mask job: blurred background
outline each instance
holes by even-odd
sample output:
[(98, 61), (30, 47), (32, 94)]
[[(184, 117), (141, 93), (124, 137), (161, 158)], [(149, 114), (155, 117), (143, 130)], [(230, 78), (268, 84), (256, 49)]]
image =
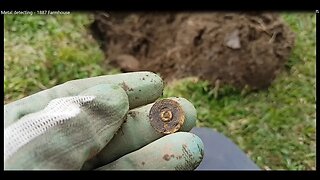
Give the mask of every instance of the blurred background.
[(68, 15), (4, 15), (4, 103), (6, 104), (32, 94), (70, 80), (117, 73), (145, 70), (153, 71), (162, 76), (166, 83), (163, 97), (178, 96), (186, 98), (194, 104), (198, 112), (197, 126), (213, 128), (231, 139), (261, 168), (267, 170), (279, 169), (290, 170), (315, 170), (316, 146), (315, 140), (316, 136), (315, 72), (315, 42), (316, 28), (315, 13), (253, 13), (249, 14), (239, 13), (204, 13), (150, 14), (100, 12), (84, 13), (72, 12)]

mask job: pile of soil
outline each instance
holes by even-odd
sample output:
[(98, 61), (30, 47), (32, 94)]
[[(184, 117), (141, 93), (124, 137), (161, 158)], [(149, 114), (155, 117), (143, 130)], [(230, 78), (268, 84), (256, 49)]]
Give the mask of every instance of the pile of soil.
[(167, 82), (174, 79), (192, 76), (196, 76), (202, 79), (210, 81), (213, 85), (217, 83), (227, 83), (235, 86), (241, 88), (247, 85), (253, 89), (260, 89), (268, 87), (287, 61), (294, 44), (294, 34), (276, 13), (152, 13), (96, 12), (94, 21), (90, 27), (95, 38), (99, 40), (102, 49), (105, 53), (108, 64), (119, 67), (124, 72), (146, 70), (160, 73)]

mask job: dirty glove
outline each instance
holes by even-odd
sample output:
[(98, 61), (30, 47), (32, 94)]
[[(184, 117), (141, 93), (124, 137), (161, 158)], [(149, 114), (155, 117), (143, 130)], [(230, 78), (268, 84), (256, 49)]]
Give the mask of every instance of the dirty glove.
[[(195, 124), (196, 112), (192, 104), (183, 98), (169, 98), (169, 100), (176, 102), (181, 111), (177, 114), (164, 114), (165, 121), (180, 118), (178, 123), (167, 122), (155, 124), (150, 117), (151, 110), (158, 101), (154, 103), (162, 94), (163, 83), (160, 77), (153, 73), (147, 72), (136, 72), (116, 75), (110, 75), (71, 81), (40, 92), (9, 104), (5, 105), (5, 127), (4, 134), (5, 146), (4, 151), (5, 169), (98, 169), (102, 170), (119, 169), (166, 169), (191, 170), (196, 168), (202, 160), (203, 154), (203, 145), (201, 140), (193, 134), (185, 132), (175, 132), (176, 130), (183, 131), (189, 131)], [(163, 110), (162, 106), (157, 108), (159, 112)], [(171, 126), (175, 126), (172, 131)]]

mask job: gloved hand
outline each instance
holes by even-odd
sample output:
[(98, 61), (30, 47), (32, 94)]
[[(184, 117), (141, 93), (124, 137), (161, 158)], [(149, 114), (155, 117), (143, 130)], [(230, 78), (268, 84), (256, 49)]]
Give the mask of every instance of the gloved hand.
[[(154, 106), (154, 101), (161, 96), (163, 89), (163, 83), (160, 77), (153, 73), (147, 72), (137, 72), (115, 75), (110, 75), (70, 81), (14, 102), (5, 105), (5, 128), (4, 132), (5, 142), (5, 169), (97, 169), (103, 170), (118, 169), (141, 169), (194, 170), (200, 163), (203, 156), (203, 145), (201, 140), (193, 134), (186, 132), (177, 132), (170, 134), (170, 130), (189, 131), (195, 124), (196, 112), (192, 104), (183, 98), (168, 98), (177, 103), (174, 111), (180, 108), (179, 112), (161, 113), (167, 107), (161, 106)], [(160, 117), (164, 118), (164, 122), (154, 122)], [(180, 120), (175, 122), (170, 122), (171, 119)], [(158, 110), (161, 114), (157, 115)]]

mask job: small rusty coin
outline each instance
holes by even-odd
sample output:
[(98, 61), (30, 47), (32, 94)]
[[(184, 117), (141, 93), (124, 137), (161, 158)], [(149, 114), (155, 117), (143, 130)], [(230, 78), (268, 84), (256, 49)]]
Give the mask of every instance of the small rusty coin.
[(164, 134), (168, 134), (173, 133), (179, 130), (183, 124), (185, 120), (184, 112), (182, 108), (179, 104), (179, 103), (173, 100), (169, 99), (164, 99), (157, 101), (151, 108), (149, 114), (149, 119), (151, 124), (153, 128), (159, 132)]

